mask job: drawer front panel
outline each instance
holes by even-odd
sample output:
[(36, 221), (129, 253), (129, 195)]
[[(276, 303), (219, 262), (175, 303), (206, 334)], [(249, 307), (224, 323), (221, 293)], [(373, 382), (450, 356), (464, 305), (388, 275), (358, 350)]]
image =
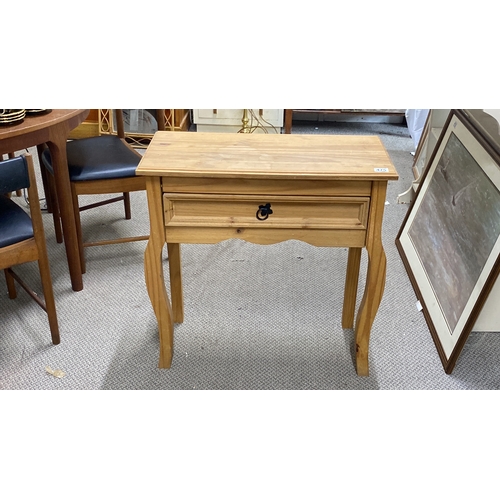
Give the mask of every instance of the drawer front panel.
[[(199, 227), (251, 227), (274, 228), (328, 229), (353, 229), (366, 230), (370, 197), (311, 197), (273, 196), (203, 195), (193, 195), (170, 193), (164, 193), (165, 226)], [(268, 203), (270, 211), (265, 208)]]

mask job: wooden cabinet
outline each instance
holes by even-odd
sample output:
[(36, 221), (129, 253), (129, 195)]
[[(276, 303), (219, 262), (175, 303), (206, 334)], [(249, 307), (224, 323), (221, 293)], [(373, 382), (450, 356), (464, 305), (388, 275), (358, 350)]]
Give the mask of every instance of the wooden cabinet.
[(281, 133), (281, 128), (283, 125), (283, 120), (284, 110), (280, 109), (193, 109), (193, 122), (196, 126), (198, 132), (230, 132)]

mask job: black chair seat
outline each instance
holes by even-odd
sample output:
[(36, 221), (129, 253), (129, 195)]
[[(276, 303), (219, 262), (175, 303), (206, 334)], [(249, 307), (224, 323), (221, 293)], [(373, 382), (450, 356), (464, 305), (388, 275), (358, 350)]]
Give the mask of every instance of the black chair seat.
[[(75, 140), (67, 143), (67, 156), (70, 180), (74, 182), (133, 177), (141, 157), (125, 145), (119, 137), (110, 135)], [(50, 152), (47, 148), (42, 155), (42, 160), (45, 166), (53, 173)]]
[(30, 216), (18, 205), (13, 201), (4, 195), (0, 195), (0, 249), (28, 239), (34, 237), (32, 222)]

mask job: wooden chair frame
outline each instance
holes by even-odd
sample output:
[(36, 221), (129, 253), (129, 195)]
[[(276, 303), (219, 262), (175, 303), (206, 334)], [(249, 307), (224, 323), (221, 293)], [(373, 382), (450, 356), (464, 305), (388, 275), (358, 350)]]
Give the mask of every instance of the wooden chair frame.
[[(17, 297), (15, 282), (19, 284), (43, 310), (47, 313), (53, 344), (60, 344), (60, 337), (51, 277), (44, 230), (37, 186), (32, 157), (30, 154), (24, 154), (28, 169), (29, 181), (28, 194), (29, 206), (34, 236), (28, 239), (0, 249), (0, 269), (4, 270), (6, 279), (9, 298), (13, 299)], [(13, 271), (12, 267), (37, 260), (39, 269), (44, 301)]]

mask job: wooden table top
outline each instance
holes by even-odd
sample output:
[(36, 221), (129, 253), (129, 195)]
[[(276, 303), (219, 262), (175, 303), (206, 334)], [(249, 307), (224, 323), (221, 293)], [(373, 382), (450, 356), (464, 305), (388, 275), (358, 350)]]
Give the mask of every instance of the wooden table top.
[(85, 110), (75, 109), (54, 109), (49, 112), (44, 114), (27, 115), (21, 123), (10, 125), (5, 125), (0, 127), (0, 138), (5, 139), (23, 134), (30, 133), (39, 129), (54, 125), (78, 115)]
[(246, 134), (160, 131), (155, 134), (144, 155), (137, 169), (136, 175), (190, 177), (265, 178), (352, 180), (397, 180), (398, 175), (379, 136), (349, 135), (264, 134)]
[[(45, 114), (26, 116), (22, 122), (17, 124), (0, 126), (0, 154), (12, 153), (16, 151), (41, 144), (50, 140), (60, 139), (62, 142), (66, 141), (70, 130), (79, 125), (85, 118), (88, 114), (90, 110), (74, 109), (55, 109)], [(62, 131), (63, 137), (56, 138), (52, 132), (57, 129)]]

